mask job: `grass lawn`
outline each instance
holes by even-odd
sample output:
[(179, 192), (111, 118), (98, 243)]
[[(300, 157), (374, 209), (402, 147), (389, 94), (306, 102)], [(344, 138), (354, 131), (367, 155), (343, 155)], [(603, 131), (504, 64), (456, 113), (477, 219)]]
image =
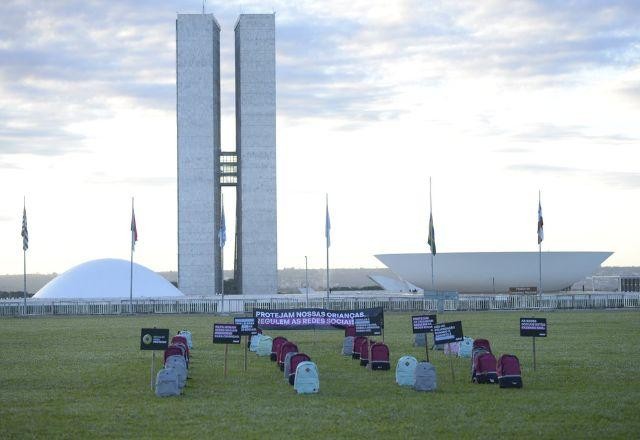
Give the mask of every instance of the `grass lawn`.
[[(243, 346), (229, 346), (229, 377), (223, 378), (224, 346), (211, 344), (212, 323), (233, 321), (231, 317), (193, 316), (76, 317), (0, 319), (0, 438), (214, 438), (219, 439), (272, 438), (495, 438), (640, 438), (640, 311), (602, 311), (594, 312), (540, 312), (534, 316), (548, 318), (549, 337), (537, 339), (537, 371), (532, 371), (531, 338), (520, 338), (518, 328), (521, 312), (475, 312), (440, 314), (439, 321), (462, 320), (465, 335), (490, 339), (495, 354), (514, 353), (521, 359), (524, 385), (522, 390), (501, 390), (498, 386), (471, 384), (469, 359), (454, 359), (455, 383), (451, 380), (450, 361), (440, 351), (429, 354), (438, 372), (438, 392), (420, 393), (395, 385), (394, 367), (399, 356), (408, 354), (424, 359), (424, 348), (413, 347), (410, 314), (385, 314), (385, 340), (391, 351), (392, 371), (372, 372), (341, 356), (342, 331), (292, 331), (281, 334), (292, 340), (317, 363), (320, 374), (320, 394), (297, 396), (272, 361), (249, 354), (247, 371), (243, 371)], [(151, 353), (139, 351), (140, 327), (170, 328), (172, 335), (182, 328), (190, 329), (194, 336), (191, 376), (184, 395), (178, 398), (157, 398), (150, 389)], [(156, 369), (160, 362), (161, 352), (156, 353)]]

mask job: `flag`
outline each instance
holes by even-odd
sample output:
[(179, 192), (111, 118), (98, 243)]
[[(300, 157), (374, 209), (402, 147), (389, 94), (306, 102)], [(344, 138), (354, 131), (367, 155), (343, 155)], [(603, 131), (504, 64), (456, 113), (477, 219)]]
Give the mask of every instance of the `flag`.
[(435, 235), (434, 230), (432, 213), (430, 213), (429, 225), (428, 242), (432, 255), (436, 256), (436, 250)]
[(26, 251), (28, 248), (28, 235), (27, 222), (26, 207), (23, 208), (23, 213), (22, 226), (21, 235), (23, 239), (23, 251)]
[(222, 207), (221, 220), (220, 227), (218, 235), (220, 248), (223, 248), (226, 242), (226, 223), (225, 221), (224, 206), (222, 202)]
[(132, 209), (131, 230), (131, 248), (133, 252), (135, 249), (135, 243), (137, 242), (138, 238), (137, 228), (136, 223), (134, 209), (132, 205)]
[(326, 210), (326, 216), (325, 229), (326, 245), (328, 249), (330, 246), (330, 228), (331, 230), (330, 218), (328, 208), (328, 199), (327, 197)]
[(543, 223), (543, 219), (541, 205), (540, 201), (539, 200), (538, 219), (538, 225), (537, 230), (538, 240), (538, 244), (541, 244), (544, 238)]

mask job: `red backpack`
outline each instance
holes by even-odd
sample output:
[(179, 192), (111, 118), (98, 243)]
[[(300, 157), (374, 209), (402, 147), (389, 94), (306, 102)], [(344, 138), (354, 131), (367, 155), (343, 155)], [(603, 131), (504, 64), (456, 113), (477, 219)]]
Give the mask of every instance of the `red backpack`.
[(485, 339), (474, 339), (473, 344), (472, 351), (481, 348), (489, 352), (490, 353), (492, 352), (489, 341)]
[(369, 362), (369, 341), (366, 337), (364, 339), (360, 345), (360, 365), (363, 366), (367, 366)]
[(345, 337), (351, 336), (355, 337), (356, 335), (356, 330), (355, 326), (346, 326), (345, 329)]
[(358, 336), (354, 338), (354, 344), (353, 348), (352, 359), (360, 359), (361, 350), (361, 346), (362, 344), (367, 338), (363, 336)]
[(389, 349), (387, 345), (383, 343), (374, 343), (371, 347), (371, 368), (374, 370), (390, 370), (390, 360)]
[(473, 364), (473, 376), (472, 380), (477, 383), (498, 383), (498, 378), (496, 368), (497, 363), (494, 354), (487, 352), (483, 352), (474, 357)]
[(290, 341), (288, 341), (282, 344), (278, 353), (277, 360), (278, 365), (281, 371), (284, 371), (284, 361), (287, 353), (292, 352), (297, 352), (298, 348), (296, 344)]
[(278, 336), (279, 337), (275, 337), (272, 341), (272, 346), (270, 356), (271, 361), (277, 361), (277, 355), (281, 346), (288, 340), (284, 337)]
[(184, 345), (186, 349), (187, 355), (188, 356), (190, 355), (190, 351), (188, 347), (188, 341), (186, 337), (179, 335), (175, 335), (177, 336), (173, 336), (171, 340), (171, 344), (180, 343)]
[(298, 364), (305, 361), (311, 361), (311, 358), (307, 354), (303, 353), (297, 353), (291, 357), (290, 362), (291, 366), (290, 373), (288, 378), (290, 385), (294, 386), (295, 380), (295, 374)]
[(499, 359), (497, 365), (497, 374), (500, 388), (522, 388), (521, 370), (519, 360), (515, 355), (503, 354)]
[(171, 344), (173, 345), (169, 345), (167, 349), (165, 349), (163, 363), (166, 362), (167, 358), (170, 356), (174, 355), (178, 355), (184, 357), (187, 362), (187, 366), (188, 364), (188, 359), (186, 355), (185, 351), (183, 347), (177, 344)]

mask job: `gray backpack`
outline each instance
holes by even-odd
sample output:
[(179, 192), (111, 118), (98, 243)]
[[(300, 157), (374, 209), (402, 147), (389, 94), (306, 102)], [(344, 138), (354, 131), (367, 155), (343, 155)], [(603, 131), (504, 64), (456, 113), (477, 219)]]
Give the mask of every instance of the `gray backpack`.
[(298, 352), (289, 352), (285, 355), (284, 364), (284, 378), (287, 382), (289, 380), (289, 376), (291, 372), (291, 364), (290, 359)]
[(156, 379), (155, 388), (155, 392), (158, 397), (176, 396), (180, 396), (180, 389), (178, 376), (174, 368), (164, 368), (158, 372)]
[(183, 388), (186, 384), (188, 373), (185, 358), (177, 355), (173, 355), (168, 357), (165, 363), (164, 368), (173, 368), (178, 376), (178, 380), (180, 388)]
[(418, 333), (414, 335), (414, 340), (413, 345), (418, 347), (422, 347), (426, 346), (426, 333)]
[(427, 362), (419, 362), (415, 368), (415, 378), (414, 389), (418, 391), (435, 391), (437, 387), (436, 374), (435, 367), (431, 364)]
[(344, 338), (342, 351), (342, 355), (347, 356), (352, 356), (353, 353), (354, 341), (355, 338), (352, 336), (348, 336)]

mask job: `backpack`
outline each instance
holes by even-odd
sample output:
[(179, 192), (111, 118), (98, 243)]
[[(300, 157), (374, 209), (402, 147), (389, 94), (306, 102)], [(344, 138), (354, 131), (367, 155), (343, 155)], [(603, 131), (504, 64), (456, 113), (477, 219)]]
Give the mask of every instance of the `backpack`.
[(387, 345), (383, 343), (374, 343), (371, 347), (371, 360), (370, 365), (372, 370), (390, 370), (389, 349)]
[(188, 365), (188, 359), (186, 356), (185, 347), (181, 344), (171, 344), (165, 349), (164, 354), (163, 363), (166, 362), (167, 358), (173, 355), (178, 355), (184, 357), (186, 363), (187, 361), (187, 367)]
[(496, 360), (494, 354), (487, 352), (483, 352), (474, 357), (473, 370), (473, 375), (472, 380), (477, 383), (489, 383), (493, 384), (498, 382), (498, 378), (496, 370)]
[(459, 352), (459, 348), (460, 344), (459, 342), (453, 342), (444, 345), (444, 354), (448, 356), (452, 355), (457, 356)]
[(262, 335), (263, 334), (257, 333), (259, 334), (252, 335), (250, 336), (249, 343), (249, 351), (254, 352), (256, 352), (258, 344)]
[(292, 352), (298, 352), (298, 348), (296, 344), (290, 341), (288, 341), (281, 345), (277, 355), (277, 364), (281, 371), (284, 371), (284, 359), (287, 353)]
[(414, 340), (413, 345), (417, 347), (425, 347), (427, 344), (427, 334), (425, 333), (416, 333), (418, 334), (414, 334)]
[(369, 340), (366, 338), (361, 342), (360, 347), (360, 366), (367, 366), (369, 362)]
[(343, 342), (342, 355), (347, 356), (353, 356), (354, 340), (355, 338), (352, 336), (346, 336)]
[(498, 381), (501, 388), (522, 388), (521, 370), (518, 358), (514, 355), (504, 354), (498, 359), (497, 368)]
[(190, 356), (190, 352), (187, 339), (183, 336), (181, 335), (177, 335), (173, 337), (172, 336), (171, 343), (172, 344), (182, 345), (185, 349), (186, 355), (188, 358)]
[(178, 335), (185, 337), (187, 341), (188, 347), (189, 349), (193, 349), (192, 334), (190, 331), (186, 330), (180, 330), (178, 333)]
[(416, 391), (435, 391), (437, 387), (436, 373), (435, 368), (431, 363), (425, 362), (424, 361), (418, 363), (415, 368), (414, 378), (414, 382), (413, 386)]
[(280, 347), (287, 341), (286, 337), (278, 336), (274, 338), (273, 337), (272, 344), (270, 355), (270, 360), (274, 362), (278, 360), (278, 354), (280, 350)]
[(473, 341), (472, 350), (472, 351), (477, 349), (480, 348), (484, 349), (490, 353), (492, 352), (489, 341), (485, 339), (477, 339)]
[(289, 376), (291, 373), (291, 358), (298, 352), (292, 351), (287, 353), (286, 354), (284, 360), (284, 380), (288, 380)]
[(270, 356), (272, 347), (272, 338), (269, 336), (262, 335), (259, 339), (259, 341), (256, 348), (256, 354), (259, 356)]
[(469, 337), (464, 337), (463, 341), (460, 341), (459, 344), (458, 357), (465, 358), (471, 358), (473, 345), (473, 339)]
[(188, 376), (188, 372), (186, 362), (182, 356), (172, 355), (174, 356), (169, 356), (165, 362), (164, 367), (165, 369), (170, 368), (174, 369), (178, 377), (178, 381), (180, 388), (185, 387)]
[(396, 379), (396, 383), (401, 386), (414, 386), (415, 380), (415, 369), (418, 363), (415, 357), (406, 355), (408, 356), (402, 356), (397, 362), (395, 375)]
[(263, 333), (261, 329), (257, 329), (257, 333), (255, 334), (248, 335), (247, 342), (247, 347), (249, 350), (250, 351), (256, 351), (251, 349), (253, 340), (255, 337)]
[(295, 375), (294, 386), (294, 390), (299, 394), (303, 394), (318, 393), (319, 389), (319, 377), (316, 364), (310, 361), (305, 361), (298, 364)]
[(300, 363), (304, 362), (311, 361), (311, 359), (307, 354), (303, 353), (297, 353), (290, 359), (290, 370), (288, 378), (289, 384), (294, 386), (297, 367)]
[(362, 344), (367, 338), (363, 336), (358, 336), (354, 338), (354, 343), (352, 355), (352, 359), (360, 359), (361, 350), (361, 346)]
[(356, 335), (356, 330), (355, 326), (345, 326), (345, 337), (355, 337)]
[(175, 396), (179, 396), (181, 391), (180, 392), (179, 380), (175, 369), (171, 368), (163, 368), (157, 373), (155, 387), (155, 394), (159, 397)]

